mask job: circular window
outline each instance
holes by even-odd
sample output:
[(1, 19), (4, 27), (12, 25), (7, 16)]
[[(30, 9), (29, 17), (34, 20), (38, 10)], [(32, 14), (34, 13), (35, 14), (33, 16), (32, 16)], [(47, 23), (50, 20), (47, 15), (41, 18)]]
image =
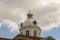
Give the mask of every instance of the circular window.
[(35, 21), (33, 21), (33, 24), (36, 25), (38, 23)]

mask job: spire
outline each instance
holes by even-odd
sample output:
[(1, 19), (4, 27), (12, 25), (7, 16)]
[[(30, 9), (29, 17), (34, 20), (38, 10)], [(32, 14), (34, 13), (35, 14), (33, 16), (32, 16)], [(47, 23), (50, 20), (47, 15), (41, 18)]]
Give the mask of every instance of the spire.
[(27, 19), (33, 19), (33, 15), (30, 10), (27, 15)]

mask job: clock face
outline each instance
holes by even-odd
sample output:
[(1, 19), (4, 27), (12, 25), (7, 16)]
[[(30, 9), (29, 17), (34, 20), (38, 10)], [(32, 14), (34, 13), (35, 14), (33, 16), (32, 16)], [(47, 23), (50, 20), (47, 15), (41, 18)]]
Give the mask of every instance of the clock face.
[(38, 23), (35, 21), (33, 21), (33, 24), (36, 25)]

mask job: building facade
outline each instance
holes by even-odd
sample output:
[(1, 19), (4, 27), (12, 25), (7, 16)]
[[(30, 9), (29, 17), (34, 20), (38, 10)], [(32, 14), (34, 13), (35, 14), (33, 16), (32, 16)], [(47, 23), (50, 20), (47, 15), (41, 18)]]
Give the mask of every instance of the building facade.
[(20, 30), (21, 34), (28, 36), (32, 36), (41, 37), (41, 30), (37, 23), (37, 21), (33, 19), (33, 14), (30, 13), (30, 10), (29, 13), (27, 15), (27, 20), (26, 20), (22, 23), (21, 24), (21, 29)]
[[(33, 19), (33, 15), (29, 10), (29, 13), (27, 13), (27, 20), (25, 20), (22, 24), (21, 22), (21, 27), (19, 31), (20, 31), (21, 34), (18, 34), (21, 36), (17, 36), (17, 39), (15, 36), (14, 40), (20, 39), (31, 40), (40, 40), (41, 34), (41, 30), (37, 23), (37, 21)], [(41, 39), (42, 39), (42, 38), (41, 37)]]

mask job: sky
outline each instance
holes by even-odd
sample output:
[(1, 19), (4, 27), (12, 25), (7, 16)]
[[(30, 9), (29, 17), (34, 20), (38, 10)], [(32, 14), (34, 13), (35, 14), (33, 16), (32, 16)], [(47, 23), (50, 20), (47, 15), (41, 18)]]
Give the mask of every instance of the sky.
[(11, 38), (12, 38), (18, 34), (19, 34), (20, 23), (25, 21), (23, 20), (26, 20), (26, 15), (30, 9), (31, 13), (35, 16), (33, 16), (35, 20), (37, 20), (38, 23), (40, 28), (41, 28), (42, 32), (42, 36), (44, 37), (52, 35), (50, 36), (54, 37), (56, 40), (60, 40), (60, 34), (59, 36), (60, 32), (59, 29), (60, 31), (60, 0), (0, 0), (0, 37)]

